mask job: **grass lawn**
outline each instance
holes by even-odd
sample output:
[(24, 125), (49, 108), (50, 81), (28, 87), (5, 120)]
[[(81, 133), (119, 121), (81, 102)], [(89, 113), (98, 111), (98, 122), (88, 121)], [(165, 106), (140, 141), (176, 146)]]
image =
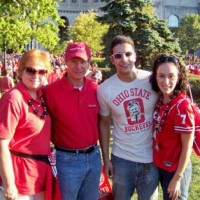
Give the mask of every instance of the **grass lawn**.
[(189, 196), (188, 200), (196, 200), (200, 199), (200, 195), (199, 197), (200, 191), (200, 183), (199, 185), (200, 181), (200, 157), (197, 157), (194, 152), (192, 155), (193, 174), (192, 177), (192, 181), (190, 187)]

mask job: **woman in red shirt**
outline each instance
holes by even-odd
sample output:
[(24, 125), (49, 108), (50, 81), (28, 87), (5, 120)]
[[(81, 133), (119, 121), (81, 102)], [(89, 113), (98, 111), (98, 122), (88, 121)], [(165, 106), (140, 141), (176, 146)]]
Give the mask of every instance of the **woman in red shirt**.
[(50, 66), (50, 61), (49, 56), (47, 53), (37, 50), (31, 50), (26, 52), (25, 52), (20, 61), (18, 70), (19, 82), (10, 90), (4, 94), (0, 101), (0, 174), (2, 182), (0, 195), (5, 196), (0, 198), (13, 199), (17, 200), (26, 197), (27, 200), (33, 199), (38, 200), (45, 200), (45, 185), (47, 174), (49, 170), (48, 160), (47, 156), (50, 152), (50, 118), (47, 111), (46, 105), (43, 99), (41, 88), (46, 78), (47, 70)]
[(154, 164), (158, 167), (160, 174), (160, 181), (163, 191), (163, 200), (173, 200), (177, 199), (184, 200), (188, 199), (188, 193), (192, 172), (192, 168), (190, 158), (192, 150), (194, 135), (194, 115), (189, 98), (187, 96), (188, 83), (186, 73), (186, 69), (182, 62), (177, 57), (165, 55), (159, 55), (156, 59), (153, 65), (152, 74), (150, 80), (153, 89), (160, 94), (158, 101), (155, 108), (154, 116), (154, 129), (153, 154)]

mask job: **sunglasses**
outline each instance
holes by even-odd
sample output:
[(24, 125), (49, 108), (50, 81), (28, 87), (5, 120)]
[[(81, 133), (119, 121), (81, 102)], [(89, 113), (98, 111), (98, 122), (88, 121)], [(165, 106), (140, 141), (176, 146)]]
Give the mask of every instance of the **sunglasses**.
[(31, 75), (32, 76), (37, 74), (41, 75), (45, 75), (47, 72), (47, 70), (43, 69), (37, 70), (31, 67), (26, 67), (25, 70), (26, 74)]
[(171, 56), (163, 56), (157, 60), (156, 63), (156, 64), (160, 64), (166, 62), (168, 62), (179, 63), (179, 59), (175, 58), (177, 57)]
[(114, 54), (110, 55), (116, 59), (121, 59), (124, 54), (126, 57), (130, 57), (134, 52), (128, 51), (127, 52), (119, 53), (112, 53)]

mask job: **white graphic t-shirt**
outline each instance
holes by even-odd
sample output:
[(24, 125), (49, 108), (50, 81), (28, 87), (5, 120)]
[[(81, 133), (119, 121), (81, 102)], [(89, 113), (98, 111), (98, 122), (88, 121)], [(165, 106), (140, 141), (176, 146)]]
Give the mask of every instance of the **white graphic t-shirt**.
[(137, 76), (135, 80), (131, 82), (124, 82), (119, 79), (116, 74), (111, 77), (98, 86), (97, 95), (100, 106), (100, 115), (104, 116), (108, 116), (111, 114), (113, 119), (114, 127), (112, 135), (113, 135), (113, 147), (112, 152), (114, 155), (124, 159), (136, 162), (147, 163), (152, 162), (153, 159), (152, 154), (152, 136), (153, 138), (152, 123), (153, 119), (152, 118), (155, 105), (157, 99), (157, 95), (152, 89), (151, 85), (149, 81), (150, 72), (142, 70), (137, 70)]

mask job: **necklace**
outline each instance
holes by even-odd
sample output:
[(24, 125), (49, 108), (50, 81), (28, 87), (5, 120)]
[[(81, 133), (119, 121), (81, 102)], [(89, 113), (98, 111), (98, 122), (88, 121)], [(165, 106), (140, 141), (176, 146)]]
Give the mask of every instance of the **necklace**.
[(169, 110), (171, 106), (171, 101), (178, 95), (170, 95), (170, 98), (167, 104), (165, 104), (166, 106), (161, 115), (161, 112), (160, 114), (161, 106), (163, 106), (164, 105), (163, 98), (162, 96), (156, 105), (155, 111), (153, 116), (154, 132), (153, 136), (155, 140), (156, 144), (155, 147), (158, 152), (159, 148), (159, 143), (158, 134), (161, 132), (165, 122), (165, 120), (168, 114)]
[(171, 97), (169, 101), (166, 105), (166, 107), (161, 116), (159, 114), (161, 107), (162, 106), (164, 105), (163, 100), (163, 98), (161, 98), (159, 102), (156, 105), (156, 106), (154, 114), (154, 130), (157, 132), (161, 132), (162, 128), (164, 125), (165, 120), (169, 110), (169, 108), (171, 105), (172, 98), (171, 100)]
[(39, 113), (39, 110), (35, 108), (33, 104), (32, 100), (31, 98), (28, 102), (28, 104), (32, 109), (34, 114), (41, 116), (39, 117), (43, 119), (48, 115), (48, 114), (46, 105), (43, 98), (42, 99), (42, 95), (40, 98), (42, 107), (43, 107), (44, 111), (41, 115), (41, 113)]

